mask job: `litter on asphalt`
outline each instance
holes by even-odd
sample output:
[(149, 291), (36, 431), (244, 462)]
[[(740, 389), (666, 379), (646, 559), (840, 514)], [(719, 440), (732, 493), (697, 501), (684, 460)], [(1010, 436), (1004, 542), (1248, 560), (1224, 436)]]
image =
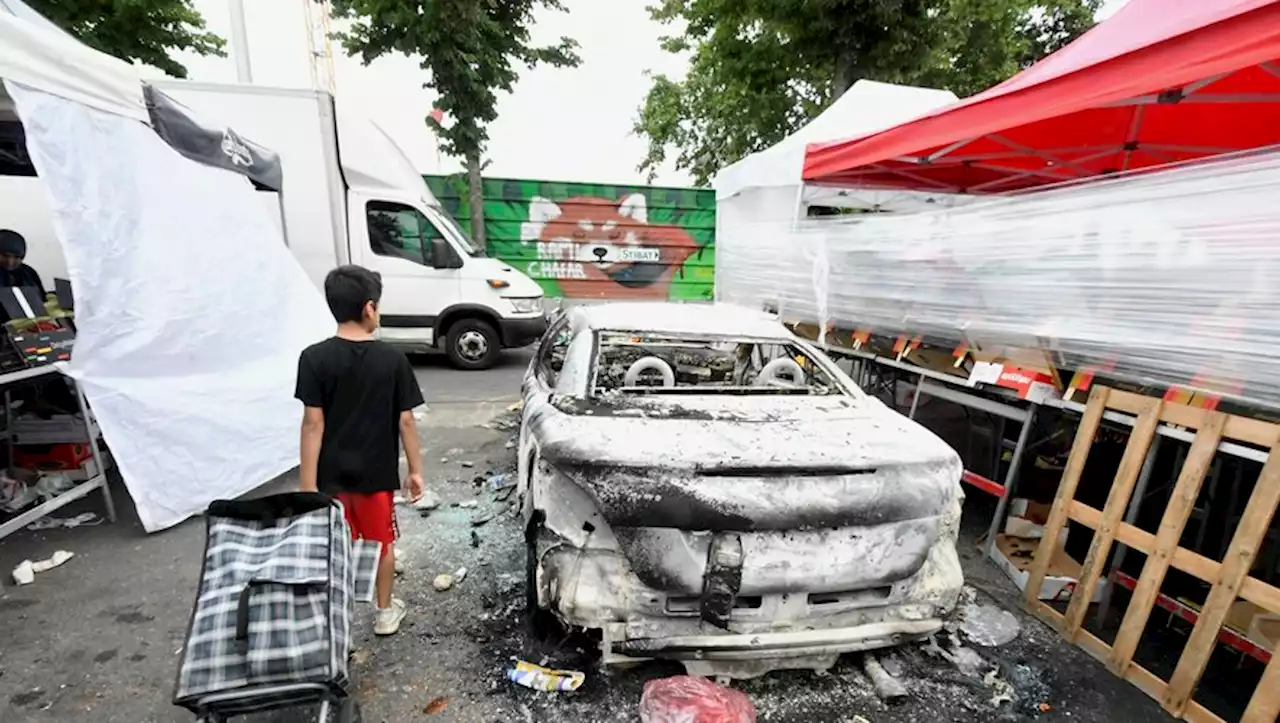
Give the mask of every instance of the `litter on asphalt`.
[(526, 688), (546, 692), (570, 692), (578, 690), (585, 681), (585, 673), (569, 670), (556, 670), (543, 667), (524, 661), (516, 661), (515, 665), (507, 671), (507, 679)]

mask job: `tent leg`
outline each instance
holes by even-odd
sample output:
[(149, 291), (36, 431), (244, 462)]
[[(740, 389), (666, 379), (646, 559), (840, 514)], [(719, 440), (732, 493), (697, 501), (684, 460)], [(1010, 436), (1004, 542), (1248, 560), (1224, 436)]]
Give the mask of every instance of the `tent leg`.
[[(1162, 437), (1156, 434), (1150, 445), (1126, 511), (1124, 522), (1129, 525), (1135, 525), (1141, 505), (1146, 493)], [(1109, 615), (1114, 587), (1114, 572), (1120, 569), (1126, 556), (1127, 546), (1117, 541), (1116, 548), (1106, 581), (1102, 588), (1096, 615), (1096, 623), (1101, 629)]]
[(84, 420), (92, 459), (97, 470), (97, 474), (102, 477), (101, 488), (104, 506), (108, 520), (112, 523), (116, 523), (116, 513), (112, 496), (110, 490), (106, 467), (99, 448), (96, 436), (93, 432), (90, 415), (86, 399), (79, 383), (74, 383), (76, 396), (81, 414)]
[(1003, 525), (1009, 502), (1016, 489), (1017, 477), (1022, 458), (1027, 446), (1030, 433), (1035, 424), (1037, 405), (1031, 404), (1028, 408), (1026, 418), (1023, 422), (1019, 435), (1004, 482), (1004, 491), (998, 501), (996, 509), (988, 529), (985, 553), (989, 558), (994, 550), (996, 537)]
[(922, 373), (918, 378), (913, 394), (912, 400), (907, 418), (914, 419), (918, 408), (918, 404), (920, 399), (922, 387), (924, 382), (924, 376)]

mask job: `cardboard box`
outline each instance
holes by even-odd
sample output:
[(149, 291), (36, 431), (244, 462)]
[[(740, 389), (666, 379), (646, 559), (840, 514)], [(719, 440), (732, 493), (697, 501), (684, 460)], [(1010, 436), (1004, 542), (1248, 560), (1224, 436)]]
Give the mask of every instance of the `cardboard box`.
[[(1010, 501), (1009, 516), (1006, 520), (1004, 530), (1005, 534), (1012, 537), (1038, 540), (1043, 537), (1043, 526), (1047, 521), (1052, 505), (1046, 503), (1032, 502), (1025, 498), (1016, 498)], [(1068, 529), (1064, 527), (1060, 533), (1061, 544), (1065, 544)]]
[[(991, 555), (993, 562), (1013, 580), (1019, 589), (1025, 592), (1034, 555), (1040, 545), (1040, 540), (1021, 538), (1003, 534), (997, 536)], [(1061, 538), (1056, 546), (1038, 596), (1040, 600), (1065, 602), (1069, 600), (1081, 573), (1081, 564), (1069, 556), (1064, 549), (1065, 538)], [(1099, 584), (1091, 601), (1095, 603), (1101, 601), (1104, 585)]]

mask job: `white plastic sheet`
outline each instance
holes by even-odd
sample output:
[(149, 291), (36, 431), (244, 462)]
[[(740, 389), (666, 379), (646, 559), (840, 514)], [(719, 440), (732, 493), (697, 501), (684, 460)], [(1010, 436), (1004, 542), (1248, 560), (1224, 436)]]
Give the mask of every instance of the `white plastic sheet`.
[(720, 237), (718, 298), (735, 303), (777, 307), (784, 318), (847, 328), (871, 328), (880, 333), (920, 333), (944, 341), (1042, 348), (1060, 354), (1066, 368), (1092, 368), (1141, 383), (1190, 387), (1269, 406), (1280, 406), (1280, 218), (1274, 191), (1280, 184), (1280, 154), (1272, 153), (1217, 161), (927, 213), (853, 215), (790, 224), (763, 220), (730, 239)]
[(333, 323), (321, 297), (294, 260), (248, 181), (238, 175), (193, 163), (179, 156), (144, 124), (5, 81), (25, 126), (29, 152), (48, 193), (76, 296), (78, 336), (71, 372), (81, 382), (148, 532), (165, 528), (203, 511), (211, 500), (239, 496), (297, 464), (299, 405), (292, 397), (299, 350), (332, 332)]

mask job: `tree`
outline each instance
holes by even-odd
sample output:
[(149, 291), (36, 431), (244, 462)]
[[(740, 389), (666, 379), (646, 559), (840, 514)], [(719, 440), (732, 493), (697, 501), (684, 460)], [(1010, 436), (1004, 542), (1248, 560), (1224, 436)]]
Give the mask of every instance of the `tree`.
[(683, 27), (683, 33), (662, 39), (667, 52), (692, 53), (689, 71), (683, 81), (655, 75), (633, 130), (649, 141), (648, 153), (638, 169), (652, 176), (674, 147), (676, 168), (690, 171), (698, 184), (707, 183), (718, 169), (775, 143), (802, 126), (860, 78), (947, 88), (963, 96), (996, 84), (1088, 30), (1101, 0), (662, 0), (649, 11), (657, 21)]
[(92, 1), (44, 0), (25, 0), (31, 7), (58, 26), (91, 47), (130, 62), (137, 61), (154, 67), (171, 76), (185, 78), (187, 74), (186, 68), (171, 57), (171, 51), (187, 51), (206, 56), (225, 56), (225, 42), (221, 37), (206, 31), (203, 17), (192, 5), (191, 0), (100, 0)]
[(572, 68), (580, 64), (575, 41), (563, 37), (555, 45), (541, 46), (531, 43), (530, 34), (534, 11), (540, 7), (563, 12), (560, 0), (333, 0), (334, 16), (353, 20), (348, 30), (336, 35), (348, 52), (359, 56), (365, 64), (387, 53), (401, 53), (422, 58), (420, 67), (428, 73), (424, 85), (440, 94), (436, 106), (453, 121), (447, 127), (434, 117), (423, 119), (439, 138), (443, 152), (465, 160), (467, 166), (473, 238), (482, 247), (485, 242), (481, 178), (482, 160), (488, 137), (486, 126), (497, 118), (496, 91), (511, 91), (519, 76), (513, 64), (520, 63), (531, 69), (541, 64)]

